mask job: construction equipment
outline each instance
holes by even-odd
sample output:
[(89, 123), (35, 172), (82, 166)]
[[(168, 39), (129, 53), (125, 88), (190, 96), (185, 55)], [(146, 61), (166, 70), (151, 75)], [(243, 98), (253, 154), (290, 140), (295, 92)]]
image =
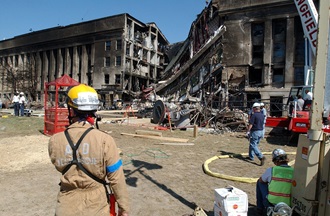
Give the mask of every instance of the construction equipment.
[[(305, 46), (305, 82), (304, 86), (295, 86), (291, 87), (286, 106), (288, 110), (287, 111), (287, 116), (281, 117), (267, 117), (266, 124), (267, 127), (278, 127), (287, 129), (289, 131), (296, 133), (307, 133), (310, 123), (310, 119), (309, 110), (297, 111), (295, 102), (299, 94), (304, 98), (306, 89), (310, 90), (312, 93), (313, 87), (312, 85), (313, 77), (311, 66), (311, 59), (316, 53), (317, 37), (318, 33), (317, 29), (318, 23), (318, 13), (316, 9), (312, 0), (294, 0), (295, 4), (300, 17), (305, 36), (307, 38)], [(330, 119), (329, 114), (329, 109), (323, 109), (323, 128), (324, 132), (330, 132), (330, 127), (328, 123)]]
[(324, 111), (328, 112), (330, 105), (330, 50), (329, 46), (330, 42), (330, 4), (329, 0), (320, 0), (319, 9), (319, 19), (317, 44), (316, 61), (313, 89), (314, 94), (310, 112), (310, 123), (308, 129), (307, 134), (300, 134), (298, 144), (294, 168), (294, 172), (292, 194), (292, 205), (294, 209), (299, 215), (316, 216), (326, 216), (330, 215), (330, 172), (329, 168), (330, 160), (330, 151), (329, 134), (323, 128), (323, 119)]
[[(297, 106), (297, 101), (298, 95), (305, 96), (305, 90), (313, 91), (313, 86), (295, 86), (291, 88), (286, 106), (289, 109), (287, 110), (288, 116), (276, 117), (269, 116), (266, 120), (266, 127), (273, 127), (284, 128), (291, 132), (298, 133), (307, 133), (309, 127), (310, 121), (310, 109), (298, 111)], [(324, 131), (330, 133), (330, 125), (328, 125), (330, 118), (329, 113), (324, 112), (324, 116), (323, 121), (324, 123), (322, 127)]]

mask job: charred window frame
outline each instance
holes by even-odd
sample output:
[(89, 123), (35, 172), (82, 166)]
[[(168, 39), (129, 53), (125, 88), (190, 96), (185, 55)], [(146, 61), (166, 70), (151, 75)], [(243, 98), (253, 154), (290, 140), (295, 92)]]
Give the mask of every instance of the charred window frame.
[(121, 75), (120, 74), (116, 74), (115, 77), (115, 84), (120, 84), (121, 82)]
[(272, 80), (272, 85), (273, 87), (277, 87), (279, 88), (284, 87), (284, 70), (286, 69), (282, 68), (273, 68), (272, 71), (273, 71)]
[(272, 57), (273, 55), (272, 62), (273, 66), (272, 69), (273, 73), (272, 80), (272, 86), (275, 87), (284, 87), (285, 80), (284, 73), (285, 69), (286, 53), (286, 33), (287, 23), (286, 19), (274, 19), (272, 23), (272, 30), (273, 48)]
[(253, 66), (249, 67), (249, 86), (252, 87), (259, 87), (263, 86), (262, 75), (263, 75), (263, 71), (262, 67), (251, 67)]
[(273, 64), (280, 64), (284, 65), (285, 63), (286, 40), (286, 30), (287, 24), (286, 19), (276, 19), (272, 21), (273, 32), (272, 36), (273, 42)]
[(110, 78), (109, 74), (104, 74), (104, 82), (105, 84), (109, 84), (110, 82)]
[(254, 87), (258, 87), (263, 85), (263, 70), (264, 46), (264, 42), (265, 26), (264, 22), (257, 22), (251, 24), (251, 32), (252, 48), (251, 53), (252, 51), (252, 65), (253, 66), (249, 67), (249, 72), (248, 76), (249, 86)]
[(252, 64), (255, 65), (261, 65), (263, 64), (264, 50), (264, 36), (265, 26), (264, 22), (259, 22), (261, 23), (253, 23), (251, 24), (252, 42)]

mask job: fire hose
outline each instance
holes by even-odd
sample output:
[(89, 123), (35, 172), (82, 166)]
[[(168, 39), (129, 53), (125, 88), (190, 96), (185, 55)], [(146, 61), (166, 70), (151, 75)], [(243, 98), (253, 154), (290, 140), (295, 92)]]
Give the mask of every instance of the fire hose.
[[(209, 164), (217, 159), (234, 158), (241, 158), (245, 156), (248, 156), (248, 153), (243, 153), (239, 154), (233, 154), (217, 156), (214, 156), (210, 158), (205, 161), (202, 167), (204, 173), (213, 177), (215, 177), (228, 180), (236, 181), (246, 183), (256, 183), (258, 179), (259, 178), (242, 177), (232, 176), (224, 174), (213, 172), (209, 169)], [(264, 152), (262, 154), (266, 155), (270, 155), (273, 153), (271, 152)], [(287, 154), (294, 155), (297, 153), (295, 152), (287, 152)], [(295, 162), (293, 161), (288, 164), (291, 165)]]

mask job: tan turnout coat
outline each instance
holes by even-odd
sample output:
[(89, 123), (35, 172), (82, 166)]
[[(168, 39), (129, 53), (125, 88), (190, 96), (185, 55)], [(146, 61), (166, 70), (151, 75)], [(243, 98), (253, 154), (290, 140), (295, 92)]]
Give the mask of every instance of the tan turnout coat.
[[(101, 215), (109, 216), (109, 207), (104, 186), (91, 178), (87, 175), (74, 164), (65, 174), (61, 176), (60, 183), (60, 190), (58, 195), (55, 215), (63, 216), (76, 215), (82, 216)], [(101, 179), (107, 178), (111, 184), (114, 193), (119, 207), (124, 212), (129, 212), (128, 201), (128, 196), (125, 179), (122, 166), (117, 170), (111, 173), (106, 173), (106, 167), (116, 164), (120, 159), (119, 151), (112, 137), (109, 135), (97, 129), (93, 129), (85, 136), (80, 145), (77, 152), (77, 157), (84, 167), (95, 176)], [(62, 173), (64, 169), (72, 160), (72, 150), (63, 131), (51, 137), (49, 143), (49, 154), (51, 161), (55, 166), (58, 171)], [(81, 136), (91, 125), (83, 122), (77, 122), (69, 126), (68, 130), (71, 140), (75, 145)]]

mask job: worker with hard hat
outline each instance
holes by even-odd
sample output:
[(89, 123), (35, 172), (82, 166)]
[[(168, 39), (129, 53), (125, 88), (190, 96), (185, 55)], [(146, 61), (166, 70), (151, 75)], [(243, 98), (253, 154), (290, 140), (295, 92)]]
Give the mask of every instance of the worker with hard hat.
[(258, 147), (261, 137), (262, 139), (263, 132), (264, 120), (264, 116), (260, 111), (260, 103), (254, 103), (253, 106), (253, 113), (250, 118), (248, 127), (247, 131), (247, 135), (249, 138), (249, 156), (246, 158), (249, 160), (254, 161), (254, 157), (257, 156), (260, 161), (260, 166), (264, 165), (266, 159), (261, 152)]
[(20, 92), (19, 97), (20, 114), (20, 116), (24, 116), (24, 112), (26, 101), (25, 97), (23, 92)]
[(291, 188), (293, 176), (293, 168), (288, 165), (288, 160), (287, 155), (285, 151), (281, 149), (275, 149), (272, 153), (272, 160), (275, 165), (274, 167), (267, 168), (265, 172), (262, 175), (257, 182), (256, 190), (257, 206), (257, 210), (260, 216), (261, 214), (266, 211), (267, 207), (271, 206), (275, 206), (277, 204), (281, 202), (285, 203), (289, 206), (291, 206)]
[(19, 116), (19, 112), (20, 108), (19, 101), (20, 98), (18, 92), (15, 92), (13, 97), (12, 102), (14, 105), (14, 114), (15, 116)]
[(70, 124), (66, 130), (56, 134), (51, 137), (49, 143), (49, 155), (52, 162), (57, 170), (62, 173), (60, 181), (60, 190), (58, 194), (55, 215), (61, 216), (74, 215), (88, 215), (109, 216), (110, 211), (108, 181), (118, 204), (118, 216), (128, 216), (129, 206), (127, 187), (123, 170), (122, 160), (114, 139), (108, 134), (101, 131), (94, 127), (96, 117), (96, 113), (99, 103), (97, 92), (93, 88), (83, 84), (80, 84), (69, 89), (67, 93), (67, 104), (69, 112), (69, 120)]

